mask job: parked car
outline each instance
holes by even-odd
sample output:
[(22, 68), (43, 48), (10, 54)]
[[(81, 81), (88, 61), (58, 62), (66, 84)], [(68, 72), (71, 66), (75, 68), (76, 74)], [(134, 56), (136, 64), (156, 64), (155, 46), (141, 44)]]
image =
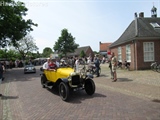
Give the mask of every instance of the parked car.
[(58, 68), (55, 70), (43, 70), (43, 68), (40, 68), (41, 72), (42, 70), (41, 79), (41, 84), (43, 88), (48, 87), (46, 86), (56, 87), (58, 88), (59, 94), (61, 98), (63, 101), (67, 101), (69, 100), (70, 92), (73, 91), (81, 90), (85, 90), (88, 95), (93, 95), (95, 92), (95, 84), (93, 80), (92, 81), (93, 75), (82, 72), (75, 72), (73, 68), (69, 67), (60, 67), (62, 68)]
[(32, 65), (25, 65), (24, 70), (24, 74), (29, 73), (36, 73), (36, 69), (34, 65), (30, 64)]

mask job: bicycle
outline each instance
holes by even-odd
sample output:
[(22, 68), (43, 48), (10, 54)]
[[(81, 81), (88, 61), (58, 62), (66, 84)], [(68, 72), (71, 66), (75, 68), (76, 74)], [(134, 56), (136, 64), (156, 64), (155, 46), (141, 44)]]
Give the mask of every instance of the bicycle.
[(156, 71), (157, 71), (157, 68), (158, 64), (156, 60), (155, 62), (151, 63), (150, 67), (151, 65), (151, 70)]
[[(89, 73), (93, 75), (96, 75), (97, 73), (95, 65), (91, 65), (89, 69), (88, 70)], [(99, 74), (101, 74), (101, 66), (99, 69)]]
[(158, 65), (157, 63), (156, 71), (160, 73), (160, 62)]

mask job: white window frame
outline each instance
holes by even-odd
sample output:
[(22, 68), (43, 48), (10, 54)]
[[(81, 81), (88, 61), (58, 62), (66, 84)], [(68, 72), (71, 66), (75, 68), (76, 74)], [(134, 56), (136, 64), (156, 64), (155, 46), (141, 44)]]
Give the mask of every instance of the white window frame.
[(143, 50), (144, 58), (144, 62), (150, 62), (155, 60), (154, 51), (154, 42), (143, 42)]
[(160, 28), (160, 25), (157, 23), (149, 23), (153, 26), (152, 27), (156, 28)]
[(118, 61), (121, 62), (122, 62), (122, 52), (121, 47), (118, 47)]
[(132, 45), (128, 44), (126, 46), (126, 58), (127, 62), (131, 62), (131, 46)]

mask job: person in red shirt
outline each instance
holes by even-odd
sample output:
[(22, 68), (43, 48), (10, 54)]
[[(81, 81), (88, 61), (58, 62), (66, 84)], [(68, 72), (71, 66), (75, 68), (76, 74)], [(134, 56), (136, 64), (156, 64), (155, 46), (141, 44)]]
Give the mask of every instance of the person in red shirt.
[(52, 59), (49, 65), (49, 69), (52, 70), (56, 70), (57, 66), (54, 59)]

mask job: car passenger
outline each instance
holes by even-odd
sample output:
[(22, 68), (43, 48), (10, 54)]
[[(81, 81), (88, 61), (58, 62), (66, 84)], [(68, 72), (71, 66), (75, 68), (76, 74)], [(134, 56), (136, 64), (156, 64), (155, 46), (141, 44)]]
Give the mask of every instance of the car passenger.
[(56, 70), (57, 66), (55, 62), (55, 58), (54, 60), (53, 58), (49, 64), (49, 69), (52, 70)]
[(47, 58), (47, 60), (43, 65), (43, 69), (48, 70), (49, 69), (50, 59), (51, 58)]
[(67, 65), (67, 64), (63, 59), (60, 64), (61, 67), (66, 67)]
[(55, 61), (57, 68), (60, 66), (60, 62), (59, 64), (58, 59), (56, 59), (56, 63)]

